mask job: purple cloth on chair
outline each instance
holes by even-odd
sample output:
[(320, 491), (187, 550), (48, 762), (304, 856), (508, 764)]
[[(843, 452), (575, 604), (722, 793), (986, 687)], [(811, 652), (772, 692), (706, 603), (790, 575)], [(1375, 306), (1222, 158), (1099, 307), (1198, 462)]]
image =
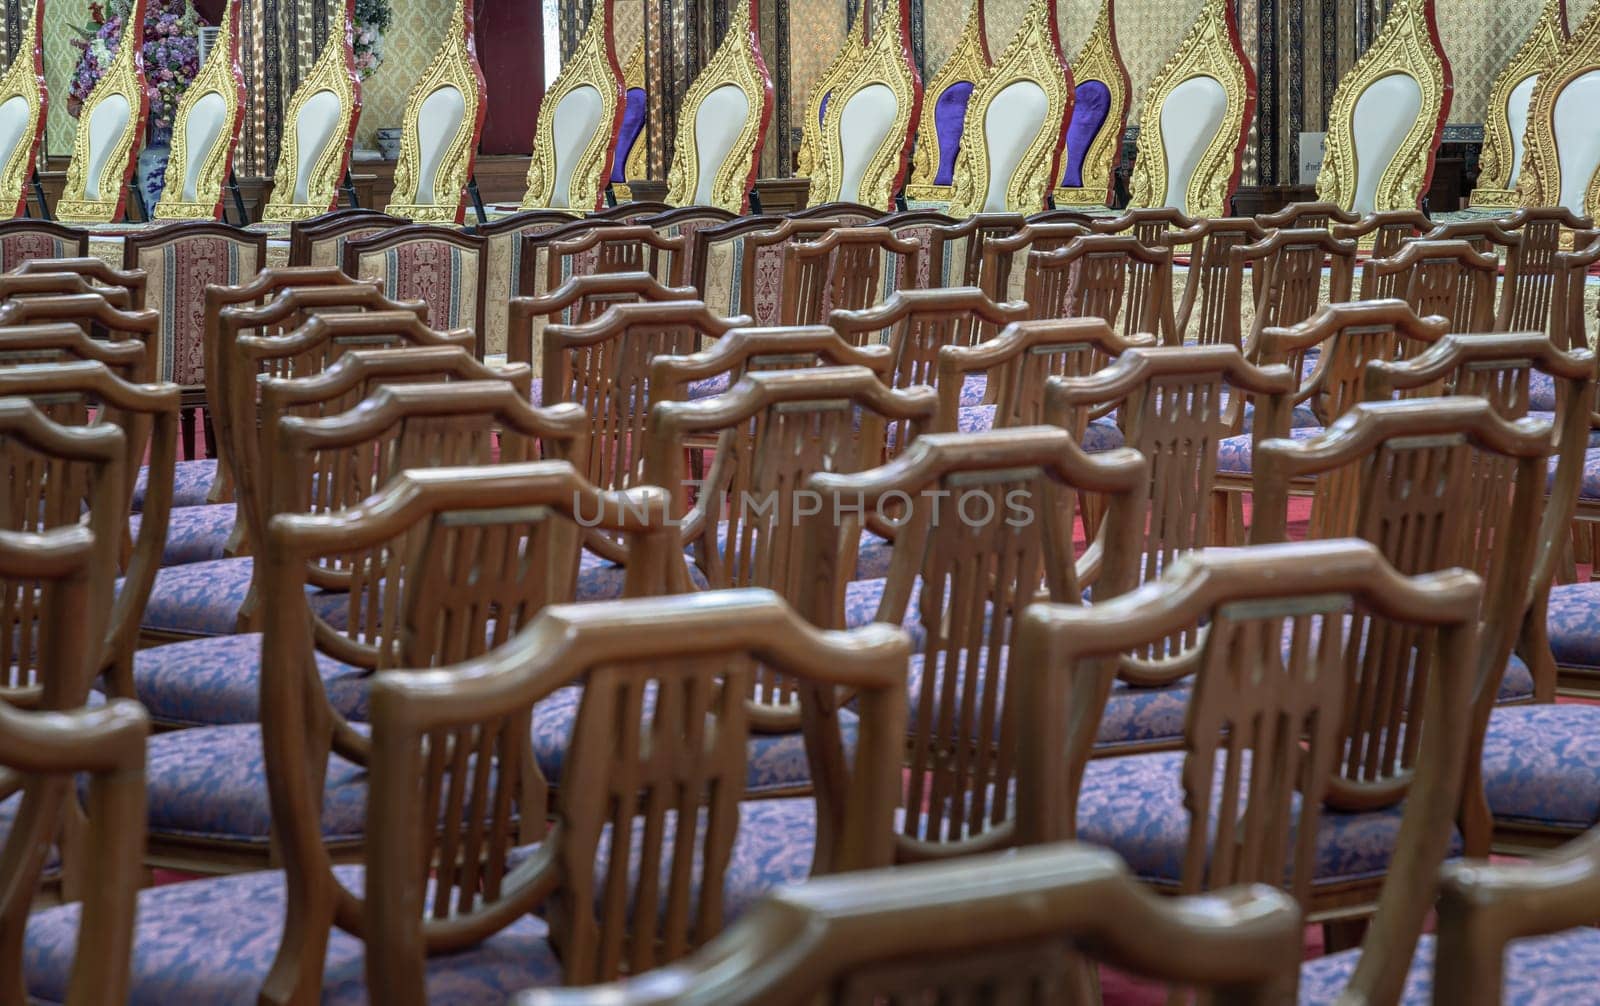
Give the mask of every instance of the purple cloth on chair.
[(631, 88), (626, 91), (624, 110), (615, 154), (614, 165), (610, 180), (616, 183), (627, 183), (626, 164), (633, 147), (641, 134), (644, 125), (646, 108), (646, 91), (640, 88)]
[(935, 124), (939, 142), (939, 162), (934, 181), (938, 185), (953, 185), (953, 171), (956, 156), (958, 152), (968, 104), (974, 86), (972, 82), (958, 81), (947, 88), (940, 94), (935, 103)]
[(1062, 183), (1062, 187), (1077, 188), (1083, 186), (1083, 163), (1087, 152), (1108, 118), (1111, 100), (1109, 88), (1102, 81), (1088, 80), (1076, 86), (1073, 112), (1066, 139), (1066, 160)]
[(825, 120), (826, 113), (831, 96), (831, 91), (823, 95), (819, 108), (819, 127)]

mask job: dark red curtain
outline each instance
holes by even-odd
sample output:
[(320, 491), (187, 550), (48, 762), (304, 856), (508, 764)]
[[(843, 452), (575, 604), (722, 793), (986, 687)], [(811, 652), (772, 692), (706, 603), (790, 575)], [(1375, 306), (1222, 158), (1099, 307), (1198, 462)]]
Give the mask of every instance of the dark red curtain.
[(485, 154), (529, 154), (545, 80), (542, 14), (540, 0), (475, 0), (476, 49), (486, 82), (487, 109), (479, 150)]

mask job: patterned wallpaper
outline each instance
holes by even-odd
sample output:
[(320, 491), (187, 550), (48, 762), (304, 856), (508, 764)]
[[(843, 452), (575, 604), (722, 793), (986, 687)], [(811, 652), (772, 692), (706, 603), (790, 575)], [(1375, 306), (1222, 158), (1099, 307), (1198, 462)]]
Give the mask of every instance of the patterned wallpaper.
[(1482, 123), (1492, 83), (1511, 54), (1518, 48), (1537, 19), (1544, 4), (1539, 0), (1499, 0), (1491, 4), (1480, 0), (1436, 0), (1440, 36), (1452, 67), (1454, 86), (1450, 123)]
[[(845, 3), (841, 0), (806, 1), (791, 3), (789, 37), (790, 79), (789, 100), (791, 130), (796, 150), (803, 115), (815, 82), (832, 62), (841, 47), (848, 28)], [(935, 0), (955, 4), (960, 0)], [(769, 69), (772, 56), (768, 53)]]
[(375, 130), (401, 126), (408, 94), (424, 72), (441, 44), (450, 16), (453, 0), (397, 0), (391, 4), (395, 20), (384, 41), (384, 62), (363, 84), (363, 107), (357, 130), (357, 146), (375, 148)]
[(88, 23), (90, 0), (49, 0), (45, 13), (43, 46), (45, 73), (50, 96), (47, 118), (46, 148), (51, 154), (70, 155), (75, 134), (76, 121), (68, 114), (66, 98), (72, 74), (77, 65), (79, 51), (70, 42), (77, 36), (73, 28)]

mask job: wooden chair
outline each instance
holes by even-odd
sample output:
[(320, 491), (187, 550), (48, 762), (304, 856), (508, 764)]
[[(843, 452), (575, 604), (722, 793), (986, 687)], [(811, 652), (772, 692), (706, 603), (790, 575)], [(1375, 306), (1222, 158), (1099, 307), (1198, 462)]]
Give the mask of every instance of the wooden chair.
[(206, 221), (181, 221), (125, 237), (123, 270), (142, 270), (148, 278), (148, 289), (156, 295), (147, 305), (159, 313), (161, 328), (156, 372), (159, 379), (177, 384), (182, 389), (184, 412), (183, 456), (187, 459), (197, 458), (196, 412), (207, 403), (205, 353), (206, 288), (210, 285), (240, 286), (249, 282), (266, 265), (266, 234), (246, 232), (225, 224)]
[(652, 275), (644, 272), (615, 272), (573, 276), (555, 290), (536, 296), (515, 298), (510, 302), (508, 340), (505, 347), (508, 361), (532, 363), (543, 359), (543, 333), (549, 324), (581, 325), (596, 320), (612, 305), (696, 300), (696, 292), (690, 287), (666, 287)]
[[(1363, 288), (1388, 289), (1391, 278), (1396, 296), (1406, 301), (1419, 314), (1446, 318), (1450, 332), (1476, 333), (1492, 331), (1496, 325), (1495, 292), (1500, 270), (1496, 257), (1477, 252), (1467, 240), (1418, 240), (1409, 242), (1392, 257), (1369, 259), (1363, 266)], [(1507, 289), (1514, 289), (1517, 284), (1514, 258), (1507, 262)]]
[[(994, 301), (1024, 299), (1029, 255), (1035, 251), (1051, 251), (1063, 248), (1075, 240), (1088, 234), (1089, 230), (1082, 225), (1073, 223), (1039, 224), (1027, 223), (1002, 235), (986, 236), (981, 239), (980, 260), (976, 285)], [(968, 240), (970, 257), (972, 241), (978, 240), (980, 234), (976, 232)]]
[(796, 370), (826, 367), (866, 367), (887, 385), (894, 362), (893, 350), (887, 345), (854, 346), (829, 325), (788, 328), (743, 328), (730, 330), (701, 351), (684, 355), (657, 355), (650, 363), (649, 387), (652, 403), (704, 398), (728, 390), (747, 373)]
[[(86, 506), (96, 535), (108, 534), (101, 557), (120, 580), (114, 597), (106, 599), (104, 644), (91, 670), (97, 679), (103, 674), (110, 694), (136, 698), (132, 673), (142, 614), (159, 568), (165, 564), (167, 543), (185, 529), (171, 507), (178, 423), (178, 391), (170, 384), (134, 384), (116, 375), (105, 364), (92, 360), (55, 361), (19, 366), (0, 364), (0, 398), (31, 402), (40, 415), (56, 426), (66, 444), (81, 433), (121, 432), (122, 460), (118, 471), (87, 471), (83, 448), (64, 452), (53, 462), (42, 460), (40, 447), (25, 440), (11, 461), (10, 475), (16, 508), (32, 502), (48, 514), (43, 524), (32, 524), (24, 516), (13, 531), (73, 524)], [(132, 481), (127, 474), (142, 470), (146, 491), (141, 514), (129, 519)], [(116, 481), (116, 495), (108, 502), (100, 497), (98, 482)], [(18, 341), (7, 343), (0, 329), (0, 354), (17, 351)], [(31, 479), (61, 480), (61, 486), (35, 485)], [(109, 525), (95, 507), (112, 507)]]
[(449, 329), (469, 329), (476, 334), (475, 354), (481, 358), (485, 351), (485, 239), (443, 227), (412, 224), (345, 244), (343, 270), (353, 278), (377, 278), (386, 296), (398, 300), (417, 300), (428, 304), (430, 321), (437, 327)]
[[(155, 309), (119, 310), (95, 287), (88, 292), (75, 294), (43, 294), (36, 296), (14, 297), (0, 305), (0, 327), (32, 326), (59, 323), (73, 323), (91, 338), (108, 343), (131, 342), (144, 347), (152, 365), (148, 375), (142, 375), (146, 381), (158, 379), (155, 360), (160, 348), (161, 318)], [(33, 280), (29, 277), (13, 277), (19, 280)], [(37, 274), (46, 277), (61, 274)]]
[[(1184, 291), (1174, 319), (1180, 341), (1200, 345), (1239, 344), (1229, 341), (1241, 335), (1240, 326), (1234, 321), (1243, 309), (1244, 285), (1230, 286), (1232, 249), (1260, 242), (1269, 233), (1251, 218), (1233, 217), (1204, 220), (1174, 238), (1174, 245), (1188, 245), (1190, 252)], [(1253, 306), (1259, 291), (1260, 274), (1252, 270), (1250, 302)], [(1240, 300), (1229, 300), (1235, 294)]]
[(688, 236), (670, 237), (643, 223), (609, 227), (589, 229), (586, 233), (564, 240), (553, 240), (546, 246), (544, 291), (554, 291), (573, 276), (594, 274), (643, 272), (653, 276), (668, 286), (682, 286), (686, 278), (684, 255), (690, 243)]
[(703, 206), (692, 206), (670, 209), (654, 214), (636, 218), (635, 223), (650, 226), (666, 238), (686, 238), (684, 247), (674, 254), (674, 261), (681, 261), (684, 283), (692, 286), (700, 275), (695, 257), (699, 249), (697, 238), (700, 231), (721, 226), (737, 219), (732, 213), (715, 207)]
[(137, 310), (145, 307), (148, 278), (141, 270), (124, 271), (113, 267), (101, 259), (90, 257), (70, 257), (66, 258), (31, 258), (15, 266), (8, 273), (12, 275), (70, 272), (82, 276), (99, 287), (123, 288), (129, 297), (128, 309)]
[(944, 286), (982, 286), (984, 256), (988, 242), (992, 239), (1011, 236), (1029, 224), (1021, 214), (976, 214), (956, 223), (933, 226), (924, 251), (930, 263), (937, 264), (938, 270), (930, 274), (944, 276)]
[[(336, 513), (275, 521), (270, 548), (275, 615), (263, 666), (264, 722), (260, 728), (205, 728), (161, 734), (156, 740), (188, 756), (190, 764), (259, 806), (264, 821), (270, 809), (284, 868), (195, 882), (202, 885), (167, 894), (157, 887), (140, 895), (138, 945), (144, 948), (216, 939), (248, 904), (256, 937), (231, 953), (205, 952), (186, 962), (175, 979), (157, 953), (136, 957), (132, 986), (135, 1000), (176, 981), (224, 996), (304, 1003), (319, 998), (325, 973), (331, 985), (360, 973), (362, 946), (347, 931), (370, 932), (336, 905), (342, 901), (361, 915), (363, 904), (340, 892), (353, 871), (331, 865), (369, 830), (365, 808), (349, 816), (345, 795), (356, 792), (366, 804), (367, 779), (390, 739), (369, 741), (333, 709), (312, 667), (327, 630), (306, 599), (307, 572), (313, 563), (339, 558), (370, 599), (371, 620), (338, 634), (388, 667), (427, 668), (483, 656), (551, 600), (559, 600), (577, 577), (582, 533), (576, 516), (662, 539), (666, 500), (660, 492), (611, 495), (588, 488), (562, 463), (405, 473), (369, 504)], [(523, 714), (508, 734), (504, 760), (486, 750), (483, 762), (509, 802), (487, 804), (506, 826), (472, 833), (499, 847), (513, 843), (523, 851), (544, 832), (544, 794), (530, 754), (529, 717)], [(525, 985), (544, 972), (543, 927), (536, 945), (519, 943), (514, 973)], [(528, 540), (530, 562), (505, 566), (504, 553), (493, 541)], [(55, 928), (68, 918), (37, 916), (39, 946), (60, 942)], [(152, 751), (152, 806), (159, 802), (161, 753)], [(460, 984), (437, 999), (459, 1001)], [(326, 833), (352, 828), (342, 843)], [(460, 636), (441, 628), (451, 622), (465, 630)], [(451, 772), (465, 786), (471, 773)], [(307, 433), (326, 420), (300, 426)]]
[(831, 229), (836, 223), (826, 220), (789, 221), (776, 216), (750, 216), (699, 229), (694, 235), (690, 286), (700, 291), (700, 299), (720, 314), (745, 314), (765, 325), (777, 325), (782, 288), (783, 246), (790, 240), (807, 239)]
[[(921, 860), (989, 851), (1014, 842), (1010, 790), (1015, 714), (1000, 698), (1008, 657), (1024, 608), (1040, 596), (1081, 604), (1086, 586), (1097, 600), (1125, 591), (1134, 581), (1138, 529), (1150, 476), (1145, 461), (1131, 450), (1086, 456), (1064, 429), (1034, 427), (974, 434), (921, 436), (887, 466), (852, 474), (818, 473), (807, 482), (819, 510), (807, 522), (800, 584), (807, 591), (803, 610), (814, 623), (829, 629), (880, 621), (909, 630), (916, 646), (907, 686), (911, 711), (901, 805), (910, 809), (896, 825), (896, 860)], [(850, 582), (860, 523), (873, 518), (891, 518), (896, 526), (890, 570), (883, 580)], [(1104, 549), (1075, 562), (1071, 550), (1076, 500), (1082, 491), (1107, 494)], [(863, 519), (835, 520), (836, 513), (863, 514)]]
[(1126, 337), (1148, 331), (1168, 345), (1177, 341), (1172, 295), (1172, 254), (1169, 247), (1150, 247), (1128, 236), (1090, 235), (1052, 251), (1034, 251), (1029, 255), (1023, 299), (1029, 306), (1028, 317), (1035, 320), (1072, 317), (1101, 318)]
[(1047, 218), (1079, 223), (1090, 228), (1093, 233), (1109, 235), (1128, 235), (1149, 246), (1170, 246), (1177, 234), (1193, 229), (1199, 223), (1175, 207), (1130, 207), (1115, 217), (1091, 217), (1082, 214), (1064, 215), (1060, 210), (1053, 213), (1036, 214), (1029, 218), (1031, 223), (1047, 222)]
[(69, 272), (44, 272), (24, 274), (0, 274), (0, 303), (16, 298), (58, 295), (95, 294), (105, 299), (113, 307), (124, 311), (132, 309), (132, 300), (129, 290), (121, 287), (111, 287), (94, 284), (80, 274)]
[[(1396, 254), (1405, 243), (1431, 230), (1435, 226), (1425, 213), (1415, 209), (1386, 210), (1367, 214), (1358, 223), (1349, 225), (1335, 224), (1329, 229), (1334, 236), (1342, 240), (1357, 240), (1371, 258), (1385, 258)], [(1359, 293), (1362, 300), (1384, 299), (1396, 296), (1391, 284), (1385, 288), (1369, 286), (1364, 272)]]
[[(895, 292), (883, 305), (863, 311), (833, 311), (828, 317), (828, 324), (845, 340), (854, 346), (888, 345), (894, 362), (886, 380), (896, 389), (928, 384), (938, 390), (937, 360), (943, 347), (977, 345), (1009, 323), (1020, 320), (1028, 313), (1028, 305), (1021, 302), (996, 304), (977, 289), (968, 287), (939, 290), (907, 290)], [(976, 406), (989, 400), (986, 386), (976, 382), (970, 387), (961, 387), (961, 404)], [(891, 443), (903, 448), (905, 429), (891, 429)]]
[[(664, 355), (682, 355), (703, 349), (705, 344), (751, 322), (748, 318), (723, 319), (697, 301), (611, 305), (599, 319), (578, 326), (552, 325), (545, 329), (541, 377), (542, 401), (546, 406), (567, 401), (581, 406), (588, 418), (592, 448), (583, 475), (597, 486), (619, 490), (640, 483), (650, 402), (647, 384), (652, 359)], [(602, 551), (607, 557), (620, 562), (621, 555)]]
[[(950, 433), (1037, 426), (1045, 423), (1044, 403), (1047, 380), (1057, 376), (1079, 376), (1095, 372), (1133, 346), (1154, 346), (1154, 337), (1146, 333), (1125, 340), (1100, 318), (1013, 322), (993, 339), (970, 345), (947, 345), (938, 350), (938, 376), (934, 383), (940, 399), (935, 432)], [(1121, 446), (1122, 431), (1107, 413), (1092, 415), (1081, 446), (1091, 453)], [(972, 399), (968, 388), (983, 386), (986, 403), (977, 406), (962, 404)]]
[(1274, 213), (1257, 215), (1255, 219), (1260, 226), (1268, 230), (1320, 228), (1328, 229), (1335, 225), (1352, 225), (1361, 221), (1361, 214), (1345, 209), (1334, 202), (1293, 202)]
[[(1384, 553), (1418, 573), (1463, 566), (1484, 576), (1484, 600), (1468, 612), (1480, 625), (1470, 693), (1476, 726), (1468, 759), (1468, 785), (1459, 818), (1467, 853), (1481, 856), (1489, 851), (1494, 810), (1483, 783), (1500, 769), (1491, 744), (1489, 765), (1484, 765), (1484, 733), (1528, 616), (1530, 599), (1550, 581), (1555, 554), (1570, 519), (1582, 454), (1563, 451), (1547, 506), (1548, 456), (1553, 442), (1572, 444), (1572, 432), (1587, 423), (1587, 410), (1567, 412), (1560, 441), (1547, 424), (1505, 422), (1485, 398), (1457, 397), (1356, 404), (1339, 424), (1320, 435), (1298, 443), (1282, 441), (1259, 446), (1252, 543), (1280, 541), (1287, 538), (1287, 494), (1290, 481), (1316, 475), (1316, 491), (1307, 533), (1314, 538), (1354, 535), (1371, 539)], [(1342, 771), (1355, 781), (1399, 754), (1393, 734), (1379, 749), (1372, 745)], [(1524, 734), (1531, 705), (1492, 712), (1503, 728), (1497, 741), (1529, 744)], [(1382, 705), (1393, 715), (1399, 691)]]
[[(1586, 231), (1593, 223), (1586, 218), (1574, 216), (1562, 208), (1529, 208), (1518, 210), (1505, 220), (1508, 229), (1522, 238), (1518, 268), (1518, 283), (1514, 296), (1501, 293), (1501, 307), (1496, 326), (1498, 331), (1548, 331), (1555, 335), (1555, 321), (1570, 298), (1581, 297), (1577, 287), (1564, 287), (1560, 256), (1563, 243), (1570, 235)], [(1574, 244), (1573, 250), (1579, 250), (1582, 245)]]
[[(548, 250), (552, 244), (585, 236), (598, 229), (628, 226), (622, 221), (599, 218), (570, 219), (560, 226), (554, 226), (552, 221), (522, 228), (514, 239), (518, 245), (515, 291), (519, 296), (534, 296), (548, 291)], [(479, 234), (492, 235), (480, 227)]]
[[(896, 289), (934, 289), (965, 285), (951, 280), (944, 254), (948, 242), (941, 240), (935, 243), (934, 232), (959, 224), (956, 220), (940, 212), (928, 210), (911, 210), (891, 213), (871, 221), (869, 225), (886, 229), (895, 239), (915, 241), (921, 248), (915, 275), (903, 281), (898, 275), (885, 276), (886, 285)], [(900, 259), (891, 259), (891, 268), (898, 268)]]
[(227, 558), (162, 570), (156, 577), (140, 635), (150, 645), (248, 631), (252, 624), (248, 603), (257, 570), (245, 553), (254, 549), (270, 517), (271, 483), (267, 460), (274, 456), (261, 439), (266, 433), (260, 405), (263, 379), (309, 377), (322, 373), (347, 351), (417, 345), (471, 347), (470, 332), (440, 333), (426, 327), (409, 311), (313, 315), (300, 327), (285, 335), (234, 334), (273, 325), (278, 318), (293, 313), (300, 297), (292, 290), (262, 309), (225, 308), (221, 313), (222, 343), (232, 348), (220, 358), (221, 395), (229, 414), (222, 426), (228, 470), (236, 473), (237, 505), (236, 535), (226, 545)]
[(485, 240), (483, 263), (485, 275), (485, 354), (492, 355), (507, 351), (509, 318), (501, 306), (524, 292), (524, 238), (551, 233), (575, 223), (575, 218), (569, 212), (554, 210), (526, 210), (478, 225), (473, 231)]
[[(1485, 1006), (1545, 996), (1557, 999), (1579, 997), (1594, 987), (1594, 912), (1597, 870), (1600, 864), (1600, 834), (1593, 830), (1559, 850), (1524, 863), (1493, 863), (1481, 860), (1447, 863), (1441, 870), (1432, 988), (1433, 1002)], [(1425, 985), (1430, 977), (1419, 953), (1408, 979), (1408, 987)]]
[(527, 991), (511, 1000), (517, 1006), (680, 1006), (713, 1000), (728, 1006), (842, 1004), (857, 994), (871, 1001), (969, 1000), (1051, 1004), (1067, 989), (1082, 990), (1082, 1002), (1096, 1001), (1096, 978), (1084, 965), (1099, 960), (1145, 979), (1211, 989), (1238, 1002), (1275, 1002), (1291, 997), (1300, 935), (1299, 910), (1287, 896), (1261, 885), (1183, 899), (1159, 899), (1135, 881), (1117, 855), (1086, 846), (1061, 846), (813, 880), (771, 895), (745, 919), (689, 959), (619, 983), (591, 988)]
[[(1322, 305), (1350, 302), (1357, 255), (1357, 242), (1338, 239), (1325, 229), (1277, 230), (1261, 241), (1232, 248), (1229, 253), (1229, 287), (1225, 295), (1228, 304), (1243, 304), (1244, 267), (1250, 266), (1256, 296), (1254, 317), (1248, 337), (1242, 336), (1242, 326), (1225, 341), (1242, 346), (1249, 355), (1264, 328), (1293, 326), (1311, 318)], [(1325, 294), (1323, 268), (1330, 269)]]
[(0, 272), (11, 272), (29, 260), (41, 259), (87, 258), (89, 254), (89, 234), (88, 230), (42, 220), (16, 219), (0, 222)]
[(142, 338), (113, 341), (92, 338), (79, 325), (68, 322), (50, 322), (41, 324), (4, 326), (0, 331), (0, 366), (11, 367), (88, 360), (100, 363), (122, 380), (135, 384), (146, 384), (151, 382), (152, 355)]
[(346, 243), (413, 223), (409, 219), (393, 216), (378, 210), (349, 207), (291, 223), (288, 265), (292, 267), (324, 266), (338, 268), (343, 264), (343, 251)]
[(862, 310), (884, 302), (894, 291), (909, 288), (918, 274), (922, 246), (915, 241), (897, 238), (885, 228), (838, 226), (812, 240), (788, 241), (782, 248), (782, 289), (779, 306), (779, 324), (786, 326), (821, 324), (836, 310)]
[[(1435, 873), (1449, 851), (1473, 725), (1470, 705), (1482, 583), (1462, 570), (1405, 577), (1366, 542), (1332, 541), (1199, 553), (1175, 563), (1157, 582), (1097, 605), (1039, 604), (1023, 615), (1016, 672), (1006, 684), (1018, 721), (1016, 840), (1025, 846), (1075, 838), (1122, 851), (1134, 872), (1166, 893), (1190, 895), (1246, 883), (1264, 883), (1290, 892), (1312, 921), (1356, 903), (1354, 887), (1383, 897), (1348, 993), (1365, 1002), (1397, 1002), (1407, 964), (1429, 908)], [(1092, 759), (1100, 709), (1125, 656), (1198, 624), (1207, 628), (1184, 663), (1197, 675), (1180, 751)], [(1398, 681), (1417, 690), (1387, 692)], [(1401, 744), (1395, 726), (1408, 726)]]

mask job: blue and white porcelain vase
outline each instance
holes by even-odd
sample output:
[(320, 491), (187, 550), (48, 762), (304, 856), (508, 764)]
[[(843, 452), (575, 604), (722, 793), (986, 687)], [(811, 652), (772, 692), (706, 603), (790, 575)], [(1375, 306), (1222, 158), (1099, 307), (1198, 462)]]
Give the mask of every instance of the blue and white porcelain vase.
[(153, 210), (164, 188), (166, 167), (170, 157), (171, 130), (151, 127), (145, 144), (139, 156), (135, 173), (135, 182), (144, 198), (147, 211)]

